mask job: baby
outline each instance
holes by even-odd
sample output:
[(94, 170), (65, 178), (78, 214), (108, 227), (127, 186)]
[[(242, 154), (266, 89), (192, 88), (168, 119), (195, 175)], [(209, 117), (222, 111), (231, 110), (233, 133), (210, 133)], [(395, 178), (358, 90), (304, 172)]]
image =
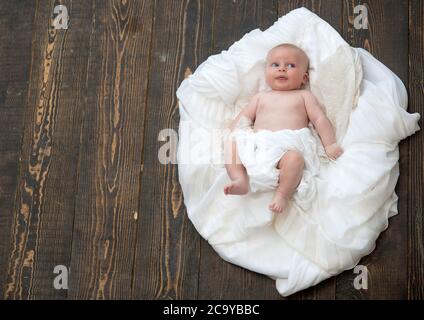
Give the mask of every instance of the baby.
[[(326, 152), (330, 159), (336, 160), (343, 152), (336, 142), (333, 127), (323, 111), (318, 101), (310, 91), (302, 89), (302, 85), (308, 82), (309, 60), (305, 52), (296, 46), (289, 44), (282, 44), (269, 51), (266, 60), (266, 81), (271, 90), (260, 92), (251, 98), (249, 103), (231, 123), (230, 128), (232, 132), (242, 118), (246, 117), (254, 123), (253, 131), (257, 132), (262, 129), (276, 131), (285, 129), (296, 130), (308, 127), (309, 120), (311, 121), (320, 137)], [(305, 162), (302, 153), (297, 150), (288, 150), (279, 160), (276, 167), (279, 171), (278, 185), (272, 201), (269, 205), (269, 209), (277, 213), (283, 212), (286, 208), (290, 199), (301, 181)], [(225, 166), (231, 182), (224, 187), (224, 194), (242, 195), (248, 193), (249, 180), (247, 172), (238, 155), (236, 142), (229, 138), (225, 144)]]

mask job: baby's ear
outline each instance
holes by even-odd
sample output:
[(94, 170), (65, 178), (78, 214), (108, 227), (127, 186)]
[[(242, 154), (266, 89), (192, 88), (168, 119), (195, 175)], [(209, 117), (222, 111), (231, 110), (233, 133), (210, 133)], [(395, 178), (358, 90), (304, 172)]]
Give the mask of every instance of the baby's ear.
[(303, 83), (307, 83), (309, 80), (309, 73), (307, 72), (306, 71), (303, 77)]

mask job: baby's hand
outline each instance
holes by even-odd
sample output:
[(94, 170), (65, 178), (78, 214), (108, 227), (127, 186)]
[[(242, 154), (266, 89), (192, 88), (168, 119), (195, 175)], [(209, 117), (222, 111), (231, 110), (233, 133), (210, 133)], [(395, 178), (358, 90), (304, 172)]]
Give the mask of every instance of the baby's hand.
[(338, 158), (342, 153), (343, 155), (343, 151), (341, 147), (336, 144), (338, 143), (335, 143), (325, 147), (326, 154), (330, 157), (330, 159), (334, 160)]

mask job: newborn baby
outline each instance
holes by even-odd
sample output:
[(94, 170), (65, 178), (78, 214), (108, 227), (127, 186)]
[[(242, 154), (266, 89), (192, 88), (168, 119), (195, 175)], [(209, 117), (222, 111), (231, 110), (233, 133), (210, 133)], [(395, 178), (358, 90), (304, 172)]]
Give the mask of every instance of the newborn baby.
[[(263, 131), (274, 133), (280, 133), (292, 137), (309, 135), (310, 131), (308, 127), (309, 121), (313, 124), (330, 159), (336, 160), (344, 151), (337, 145), (333, 127), (323, 111), (318, 101), (310, 91), (301, 88), (308, 81), (309, 59), (303, 50), (291, 44), (281, 44), (269, 51), (266, 60), (266, 81), (271, 90), (263, 91), (253, 96), (248, 104), (231, 123), (230, 128), (232, 133), (238, 129), (244, 121), (253, 124), (253, 135)], [(296, 143), (292, 143), (292, 147), (287, 148), (273, 166), (279, 170), (278, 184), (272, 201), (269, 205), (269, 209), (277, 213), (281, 213), (286, 209), (289, 200), (295, 192), (301, 181), (305, 164), (304, 155), (300, 147), (296, 147)], [(249, 179), (248, 172), (239, 157), (236, 141), (231, 136), (225, 143), (225, 166), (231, 182), (224, 187), (224, 194), (242, 195), (247, 193), (249, 189)], [(278, 143), (284, 141), (277, 139)]]

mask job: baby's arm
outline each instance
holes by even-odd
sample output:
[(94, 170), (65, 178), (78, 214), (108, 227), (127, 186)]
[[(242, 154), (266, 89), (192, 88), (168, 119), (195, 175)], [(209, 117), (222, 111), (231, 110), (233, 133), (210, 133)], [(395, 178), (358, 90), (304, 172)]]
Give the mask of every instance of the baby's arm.
[(249, 102), (240, 112), (237, 116), (231, 123), (229, 127), (232, 132), (237, 125), (237, 124), (241, 119), (244, 116), (251, 120), (252, 122), (255, 120), (256, 116), (256, 112), (259, 101), (259, 96), (260, 98), (261, 93), (258, 93), (252, 97)]
[(306, 90), (302, 93), (305, 103), (305, 105), (308, 116), (311, 121), (316, 129), (321, 139), (327, 154), (330, 158), (335, 159), (339, 157), (344, 151), (337, 145), (334, 131), (330, 121), (329, 120), (322, 109), (318, 101), (312, 93)]

